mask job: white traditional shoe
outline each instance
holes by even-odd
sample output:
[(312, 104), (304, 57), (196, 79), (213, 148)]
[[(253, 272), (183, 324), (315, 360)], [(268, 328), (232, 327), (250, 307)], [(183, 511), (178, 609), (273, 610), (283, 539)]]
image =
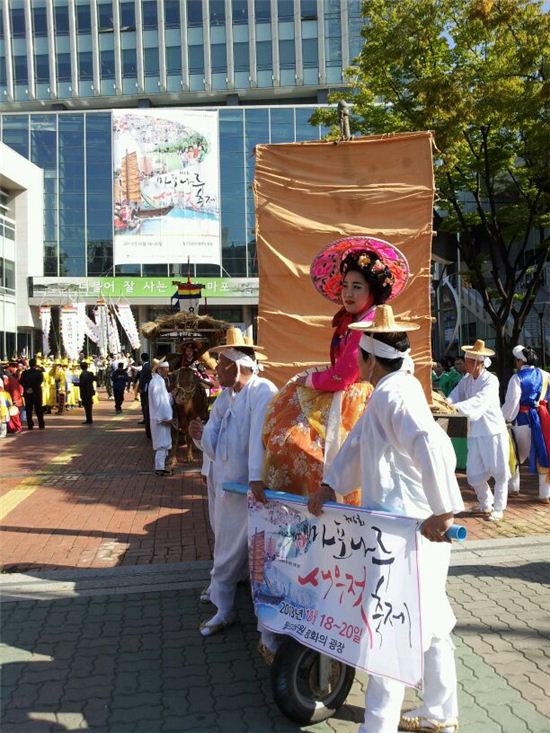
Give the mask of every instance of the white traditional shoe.
[(483, 504), (477, 503), (471, 510), (472, 513), (490, 514), (493, 512), (493, 508), (491, 506), (487, 507), (482, 505)]
[(210, 586), (207, 586), (202, 590), (200, 594), (199, 599), (201, 603), (211, 603), (210, 590)]
[(548, 497), (540, 497), (539, 496), (538, 501), (545, 504), (550, 504), (550, 498)]
[(232, 611), (228, 616), (224, 617), (219, 613), (209, 620), (204, 622), (200, 626), (200, 632), (203, 637), (209, 637), (224, 630), (234, 624), (236, 620), (236, 614)]
[(500, 511), (495, 511), (493, 510), (489, 516), (488, 519), (490, 521), (498, 521), (502, 520), (504, 516), (504, 512)]
[(440, 721), (422, 716), (410, 715), (416, 711), (409, 711), (411, 712), (402, 714), (399, 724), (399, 730), (406, 731), (416, 731), (420, 733), (457, 733), (459, 729), (459, 724), (457, 719), (452, 719)]

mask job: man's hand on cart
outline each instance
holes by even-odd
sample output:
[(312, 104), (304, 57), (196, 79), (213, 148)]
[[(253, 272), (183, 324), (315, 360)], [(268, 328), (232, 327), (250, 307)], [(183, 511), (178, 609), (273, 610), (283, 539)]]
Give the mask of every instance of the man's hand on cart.
[(423, 521), (421, 528), (421, 534), (429, 540), (433, 542), (450, 542), (451, 540), (446, 537), (445, 533), (453, 524), (453, 513), (447, 513), (440, 515), (433, 515)]
[(265, 504), (267, 503), (267, 499), (265, 495), (265, 485), (263, 481), (259, 480), (260, 481), (251, 481), (249, 484), (250, 489), (252, 492), (256, 501)]
[(334, 490), (327, 484), (322, 483), (318, 492), (310, 496), (308, 503), (308, 508), (310, 512), (316, 516), (319, 516), (323, 513), (322, 510), (323, 505), (328, 501), (336, 501), (336, 496)]

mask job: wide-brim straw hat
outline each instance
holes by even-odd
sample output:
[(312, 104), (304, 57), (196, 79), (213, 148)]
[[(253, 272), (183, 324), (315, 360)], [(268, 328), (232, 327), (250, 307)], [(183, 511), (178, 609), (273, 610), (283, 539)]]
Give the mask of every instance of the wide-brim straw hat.
[(154, 358), (152, 362), (152, 372), (156, 372), (161, 365), (167, 363), (165, 358), (159, 359)]
[(392, 307), (386, 304), (376, 306), (373, 321), (360, 321), (352, 323), (348, 326), (352, 330), (357, 330), (370, 333), (397, 333), (415, 331), (419, 329), (421, 325), (407, 321), (397, 321), (394, 316)]
[(394, 280), (391, 293), (387, 300), (392, 300), (400, 294), (406, 287), (409, 275), (409, 266), (406, 258), (401, 251), (391, 244), (383, 240), (368, 236), (347, 236), (328, 244), (314, 259), (310, 268), (310, 275), (314, 286), (322, 296), (337, 304), (342, 305), (341, 295), (343, 276), (340, 271), (340, 266), (343, 260), (351, 253), (365, 251), (375, 252), (383, 263), (392, 273)]
[(254, 344), (251, 339), (245, 339), (241, 330), (237, 327), (229, 327), (226, 332), (226, 342), (224, 344), (209, 348), (209, 354), (217, 354), (221, 353), (225, 350), (232, 348), (238, 349), (243, 347), (254, 350), (255, 352), (259, 351), (263, 351), (263, 348)]
[(477, 339), (473, 345), (467, 345), (460, 348), (465, 352), (465, 356), (484, 357), (490, 357), (495, 355), (495, 351), (485, 346), (485, 340)]

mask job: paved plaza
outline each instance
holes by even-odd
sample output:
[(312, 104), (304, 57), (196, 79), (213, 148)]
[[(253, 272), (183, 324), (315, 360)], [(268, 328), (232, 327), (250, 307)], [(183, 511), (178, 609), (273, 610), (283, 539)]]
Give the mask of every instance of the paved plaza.
[[(65, 731), (72, 730), (172, 732), (182, 731), (263, 732), (300, 730), (279, 713), (272, 699), (269, 670), (256, 652), (257, 634), (247, 586), (239, 588), (239, 622), (220, 636), (204, 639), (198, 632), (198, 625), (212, 610), (198, 601), (209, 574), (211, 550), (205, 490), (195, 465), (180, 468), (174, 476), (164, 480), (152, 474), (152, 455), (139, 421), (138, 403), (126, 403), (123, 414), (115, 417), (113, 403), (103, 400), (96, 409), (95, 426), (83, 426), (81, 410), (48, 419), (47, 429), (9, 438), (0, 447), (0, 475), (2, 524), (2, 731)], [(547, 733), (550, 714), (550, 570), (550, 509), (536, 502), (534, 482), (526, 479), (521, 497), (512, 500), (504, 522), (495, 524), (467, 514), (458, 521), (468, 527), (472, 541), (455, 547), (448, 589), (457, 618), (456, 636), (462, 733)], [(366, 678), (359, 674), (346, 704), (331, 720), (301, 730), (354, 732), (361, 717)], [(470, 492), (464, 490), (468, 508), (474, 500)]]

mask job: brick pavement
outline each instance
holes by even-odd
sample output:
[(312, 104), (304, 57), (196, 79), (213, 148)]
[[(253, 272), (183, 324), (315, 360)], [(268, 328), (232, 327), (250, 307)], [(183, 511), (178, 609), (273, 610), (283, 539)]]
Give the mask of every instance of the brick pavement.
[[(206, 493), (198, 472), (198, 462), (189, 467), (180, 466), (175, 476), (162, 479), (152, 473), (152, 450), (138, 421), (140, 415), (138, 402), (125, 402), (123, 415), (115, 415), (113, 402), (103, 399), (94, 409), (94, 426), (81, 425), (84, 413), (80, 408), (61, 416), (48, 416), (46, 431), (23, 432), (0, 443), (0, 494), (8, 505), (3, 517), (2, 540), (2, 564), (5, 571), (81, 567), (95, 568), (210, 559), (211, 537), (208, 527)], [(480, 516), (463, 515), (458, 520), (467, 526), (470, 539), (505, 538), (550, 533), (550, 506), (536, 502), (536, 479), (523, 471), (522, 492), (518, 498), (511, 499), (504, 521), (492, 524)], [(473, 492), (467, 487), (464, 475), (458, 476), (468, 508), (474, 504)], [(10, 509), (11, 504), (22, 500)]]
[[(199, 589), (208, 575), (207, 562), (180, 565), (84, 571), (58, 572), (3, 576), (3, 693), (2, 730), (8, 733), (49, 733), (54, 731), (90, 729), (106, 733), (204, 731), (267, 733), (301, 729), (283, 717), (272, 701), (269, 673), (256, 652), (257, 634), (248, 591), (243, 586), (238, 593), (239, 623), (216, 638), (203, 639), (196, 628), (210, 610), (198, 601)], [(550, 705), (547, 692), (550, 681), (548, 558), (550, 542), (550, 536), (524, 540), (486, 541), (455, 549), (448, 590), (458, 619), (456, 632), (461, 728), (464, 733), (547, 733)], [(351, 733), (362, 716), (366, 677), (359, 674), (345, 706), (330, 720), (301, 730), (325, 733)], [(414, 692), (406, 700), (413, 705)]]

